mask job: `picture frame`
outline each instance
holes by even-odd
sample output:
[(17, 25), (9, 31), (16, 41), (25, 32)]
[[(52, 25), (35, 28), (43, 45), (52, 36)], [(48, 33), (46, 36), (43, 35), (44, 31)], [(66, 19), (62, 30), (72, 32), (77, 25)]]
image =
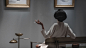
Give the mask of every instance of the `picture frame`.
[(75, 0), (54, 0), (55, 4), (55, 7), (74, 7)]
[(17, 8), (29, 8), (30, 6), (30, 0), (6, 0), (6, 7)]

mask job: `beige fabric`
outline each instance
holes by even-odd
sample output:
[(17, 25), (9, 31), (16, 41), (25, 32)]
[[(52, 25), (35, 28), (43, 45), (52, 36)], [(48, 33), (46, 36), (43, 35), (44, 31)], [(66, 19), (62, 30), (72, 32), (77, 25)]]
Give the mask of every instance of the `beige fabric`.
[(40, 48), (47, 48), (48, 46), (49, 45), (43, 44), (39, 44)]
[[(54, 23), (51, 27), (47, 33), (46, 30), (42, 30), (41, 32), (45, 38), (46, 40), (46, 38), (55, 37), (66, 37), (68, 34), (71, 38), (75, 39), (76, 36), (71, 29), (67, 23), (61, 22), (57, 22), (59, 23)], [(65, 44), (63, 45), (63, 44), (59, 46), (65, 46)]]

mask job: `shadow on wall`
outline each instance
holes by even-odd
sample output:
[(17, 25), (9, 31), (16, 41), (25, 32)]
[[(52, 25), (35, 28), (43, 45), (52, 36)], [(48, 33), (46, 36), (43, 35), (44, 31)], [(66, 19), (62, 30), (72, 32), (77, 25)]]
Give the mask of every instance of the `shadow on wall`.
[[(3, 17), (2, 16), (4, 15), (0, 14), (0, 24), (1, 26), (1, 22)], [(3, 12), (1, 11), (0, 11), (1, 14)]]
[(0, 2), (0, 7), (1, 5), (0, 10), (0, 26), (1, 24), (1, 23), (3, 16), (2, 4), (2, 2)]

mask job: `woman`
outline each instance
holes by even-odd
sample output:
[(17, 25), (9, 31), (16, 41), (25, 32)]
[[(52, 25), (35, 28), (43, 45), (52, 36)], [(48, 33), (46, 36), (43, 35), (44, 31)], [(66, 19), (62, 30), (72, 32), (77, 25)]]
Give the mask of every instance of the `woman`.
[[(41, 32), (45, 38), (46, 40), (46, 38), (57, 37), (66, 37), (68, 34), (71, 38), (75, 39), (76, 35), (74, 34), (72, 30), (69, 26), (68, 24), (63, 22), (67, 17), (66, 13), (61, 9), (57, 9), (59, 10), (55, 12), (54, 17), (56, 20), (57, 18), (57, 23), (54, 23), (51, 27), (47, 33), (44, 28), (43, 23), (38, 20), (39, 21), (35, 21), (36, 23), (42, 26), (42, 31)], [(60, 44), (59, 47), (61, 48), (65, 48), (66, 45), (64, 44)], [(38, 48), (39, 46), (41, 48), (42, 47), (42, 43), (40, 46), (40, 44), (35, 46)], [(46, 46), (45, 48), (47, 48)]]

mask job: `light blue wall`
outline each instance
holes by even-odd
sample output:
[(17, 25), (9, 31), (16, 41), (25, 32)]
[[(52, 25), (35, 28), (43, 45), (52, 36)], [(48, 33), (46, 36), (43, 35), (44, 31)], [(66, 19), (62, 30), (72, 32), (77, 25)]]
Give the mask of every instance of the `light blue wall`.
[[(48, 31), (48, 30), (53, 23), (58, 22), (54, 19), (53, 15), (55, 11), (59, 9), (60, 8), (54, 8), (54, 0), (30, 0), (30, 8), (25, 8), (27, 9), (23, 8), (22, 9), (20, 8), (6, 8), (5, 5), (5, 0), (0, 0), (0, 48), (17, 48), (17, 44), (11, 44), (8, 42), (14, 38), (17, 38), (17, 36), (15, 36), (15, 33), (20, 33), (20, 32), (24, 34), (22, 37), (27, 37), (32, 39), (28, 40), (21, 40), (21, 48), (30, 48), (30, 41), (32, 41), (43, 42), (44, 40), (44, 38), (41, 33), (41, 26), (34, 23), (34, 20), (39, 19), (42, 23), (43, 21), (46, 30)], [(86, 36), (85, 33), (86, 35), (85, 29), (86, 31), (86, 23), (85, 19), (86, 21), (86, 15), (85, 17), (86, 13), (86, 0), (75, 0), (75, 7), (73, 8), (61, 8), (66, 12), (68, 16), (67, 20), (64, 21), (67, 22), (70, 26), (74, 32), (77, 36)]]

